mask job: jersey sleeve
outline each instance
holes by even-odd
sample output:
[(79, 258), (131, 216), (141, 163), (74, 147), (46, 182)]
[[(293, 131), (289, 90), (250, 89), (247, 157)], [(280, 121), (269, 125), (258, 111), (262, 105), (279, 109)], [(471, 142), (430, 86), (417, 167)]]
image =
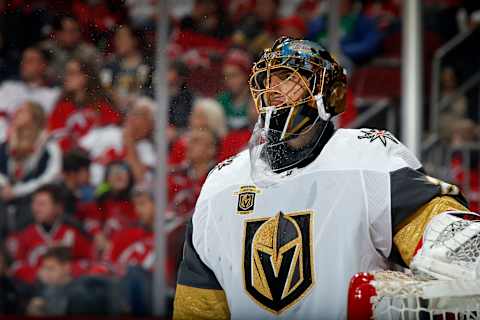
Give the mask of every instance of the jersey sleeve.
[(416, 170), (409, 167), (406, 167), (390, 172), (391, 225), (394, 245), (390, 254), (390, 259), (400, 264), (408, 266), (417, 249), (420, 245), (426, 225), (434, 216), (447, 211), (468, 211), (467, 206), (467, 202), (457, 186), (445, 182), (427, 175), (420, 170)]
[(193, 234), (194, 226), (191, 220), (187, 226), (186, 237), (183, 254), (183, 259), (180, 265), (178, 277), (174, 305), (174, 319), (229, 319), (230, 316), (226, 296), (214, 273), (202, 260), (194, 245)]

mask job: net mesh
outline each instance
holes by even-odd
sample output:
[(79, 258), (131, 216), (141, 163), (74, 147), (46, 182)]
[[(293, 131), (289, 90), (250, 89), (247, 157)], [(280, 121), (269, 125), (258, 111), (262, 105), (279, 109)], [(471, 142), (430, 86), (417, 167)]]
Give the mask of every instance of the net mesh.
[(376, 288), (376, 295), (371, 297), (372, 310), (374, 319), (468, 319), (480, 319), (480, 294), (478, 294), (479, 282), (473, 281), (467, 282), (430, 280), (428, 279), (420, 279), (409, 274), (393, 271), (384, 271), (373, 273), (374, 279), (371, 284)]

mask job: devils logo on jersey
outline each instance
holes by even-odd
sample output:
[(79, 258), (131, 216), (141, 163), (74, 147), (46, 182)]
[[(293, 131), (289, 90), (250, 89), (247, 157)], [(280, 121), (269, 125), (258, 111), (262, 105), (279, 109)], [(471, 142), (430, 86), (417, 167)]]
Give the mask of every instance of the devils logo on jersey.
[(290, 307), (299, 301), (312, 286), (314, 280), (312, 263), (311, 224), (311, 211), (286, 214), (279, 212), (275, 217), (245, 220), (245, 230), (243, 266), (244, 270), (244, 286), (250, 297), (261, 306), (273, 313), (278, 314)]

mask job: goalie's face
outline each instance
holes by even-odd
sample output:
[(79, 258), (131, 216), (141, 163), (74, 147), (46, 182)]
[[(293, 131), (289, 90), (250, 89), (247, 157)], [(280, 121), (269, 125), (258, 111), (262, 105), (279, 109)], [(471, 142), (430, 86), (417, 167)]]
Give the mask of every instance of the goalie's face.
[[(278, 68), (260, 75), (256, 78), (262, 78), (261, 89), (256, 97), (261, 100), (257, 105), (257, 109), (260, 114), (260, 119), (261, 125), (268, 133), (268, 143), (284, 142), (296, 149), (299, 148), (309, 140), (307, 134), (315, 123), (318, 117), (318, 112), (312, 95), (312, 91), (309, 87), (313, 75), (306, 73), (302, 74), (296, 70), (289, 68)], [(258, 84), (259, 79), (256, 79)]]
[(273, 73), (269, 81), (268, 81), (271, 89), (267, 93), (268, 106), (279, 108), (287, 107), (290, 105), (296, 105), (296, 103), (305, 97), (308, 91), (305, 85), (305, 80), (297, 73), (293, 73), (286, 70)]

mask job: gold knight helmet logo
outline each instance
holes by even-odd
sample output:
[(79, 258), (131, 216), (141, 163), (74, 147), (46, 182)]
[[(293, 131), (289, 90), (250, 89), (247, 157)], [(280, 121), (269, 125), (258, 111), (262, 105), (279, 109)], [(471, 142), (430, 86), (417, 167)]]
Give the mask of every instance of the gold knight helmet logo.
[(252, 185), (250, 186), (241, 186), (239, 192), (234, 192), (233, 196), (238, 196), (237, 210), (237, 214), (241, 214), (243, 215), (253, 213), (255, 204), (255, 200), (256, 194), (260, 193), (260, 190), (256, 187)]
[(245, 220), (244, 261), (244, 284), (246, 290), (256, 303), (273, 313), (278, 314), (285, 310), (299, 301), (311, 287), (314, 279), (313, 274), (311, 240), (311, 211), (286, 214), (279, 212), (275, 217)]

